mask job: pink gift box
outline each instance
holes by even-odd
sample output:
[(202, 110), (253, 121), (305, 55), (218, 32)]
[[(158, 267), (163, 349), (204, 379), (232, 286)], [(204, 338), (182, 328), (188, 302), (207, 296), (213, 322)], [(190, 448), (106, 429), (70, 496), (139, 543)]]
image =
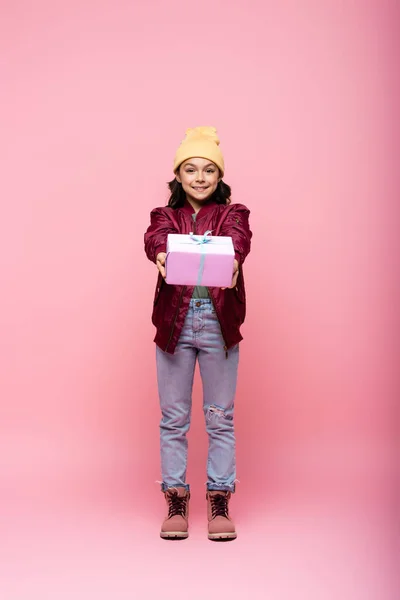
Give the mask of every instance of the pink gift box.
[(166, 275), (166, 280), (168, 284), (193, 286), (200, 285), (210, 287), (229, 287), (232, 281), (234, 258), (234, 249), (231, 237), (200, 235), (169, 234), (167, 244)]

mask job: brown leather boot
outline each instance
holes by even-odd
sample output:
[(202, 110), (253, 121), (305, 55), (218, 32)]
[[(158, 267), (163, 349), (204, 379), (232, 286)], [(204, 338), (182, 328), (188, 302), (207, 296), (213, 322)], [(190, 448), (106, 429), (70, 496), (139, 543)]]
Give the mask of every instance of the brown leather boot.
[(162, 525), (160, 536), (165, 539), (184, 539), (188, 537), (188, 526), (189, 504), (190, 493), (183, 487), (179, 487), (175, 488), (170, 488), (164, 493), (168, 508), (168, 515), (165, 519)]
[(231, 492), (227, 491), (208, 491), (206, 496), (208, 501), (208, 538), (211, 540), (234, 540), (237, 536), (234, 523), (229, 515), (229, 501), (231, 497)]

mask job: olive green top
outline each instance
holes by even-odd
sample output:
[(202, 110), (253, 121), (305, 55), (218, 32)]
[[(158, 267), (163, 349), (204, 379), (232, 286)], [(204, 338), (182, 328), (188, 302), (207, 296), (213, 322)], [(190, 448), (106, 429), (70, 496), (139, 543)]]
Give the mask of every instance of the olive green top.
[(208, 288), (204, 286), (196, 286), (194, 289), (193, 293), (192, 298), (199, 299), (208, 299), (209, 297)]

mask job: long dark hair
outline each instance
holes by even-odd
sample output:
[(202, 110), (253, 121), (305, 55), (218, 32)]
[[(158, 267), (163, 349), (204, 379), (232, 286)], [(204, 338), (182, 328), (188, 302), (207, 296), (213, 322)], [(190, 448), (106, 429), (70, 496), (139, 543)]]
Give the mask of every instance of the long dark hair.
[[(168, 202), (168, 206), (175, 209), (183, 206), (186, 199), (186, 194), (181, 183), (174, 178), (172, 181), (168, 182), (168, 186), (171, 192), (171, 194)], [(210, 199), (218, 204), (227, 205), (231, 203), (231, 187), (221, 180), (218, 184), (217, 188), (210, 198)]]

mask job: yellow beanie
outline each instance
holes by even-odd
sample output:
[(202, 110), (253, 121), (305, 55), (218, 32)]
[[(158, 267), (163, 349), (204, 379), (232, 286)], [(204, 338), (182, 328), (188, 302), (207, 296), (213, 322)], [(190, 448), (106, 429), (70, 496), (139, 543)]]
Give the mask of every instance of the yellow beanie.
[(174, 163), (175, 174), (182, 163), (191, 158), (202, 158), (207, 159), (215, 163), (218, 167), (221, 173), (221, 178), (224, 174), (224, 161), (222, 153), (219, 147), (220, 141), (217, 134), (217, 130), (213, 127), (199, 127), (191, 129), (187, 129), (185, 138), (181, 143), (176, 153)]

